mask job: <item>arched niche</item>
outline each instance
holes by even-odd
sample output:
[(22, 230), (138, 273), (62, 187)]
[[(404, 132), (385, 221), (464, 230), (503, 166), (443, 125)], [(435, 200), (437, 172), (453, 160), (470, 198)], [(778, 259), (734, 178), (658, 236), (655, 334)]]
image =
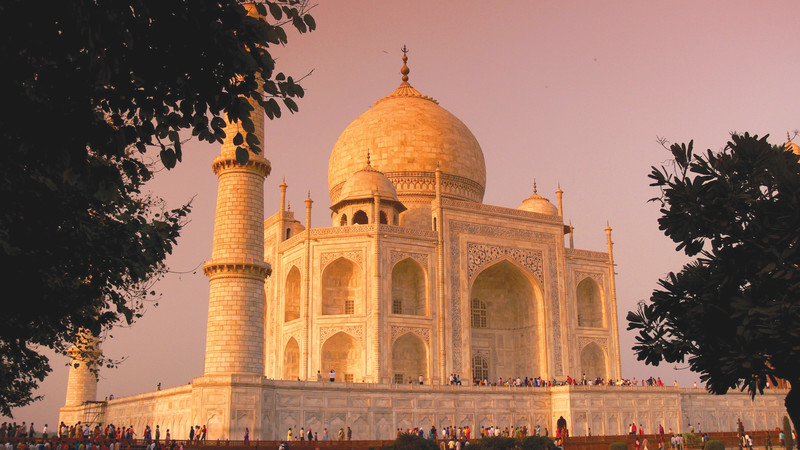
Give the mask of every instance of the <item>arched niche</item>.
[(427, 348), (422, 339), (415, 334), (409, 332), (399, 337), (394, 343), (392, 347), (392, 372), (393, 380), (400, 383), (410, 378), (413, 382), (417, 383), (421, 374), (426, 383), (429, 378), (427, 360)]
[(380, 211), (379, 216), (379, 223), (382, 224), (388, 224), (388, 219), (387, 215), (385, 211)]
[(340, 216), (340, 221), (339, 225), (342, 226), (347, 226), (348, 224), (348, 219), (346, 214), (342, 214), (341, 218)]
[(360, 270), (356, 264), (346, 258), (339, 258), (326, 266), (322, 275), (322, 302), (321, 309), (323, 315), (362, 314), (360, 300), (362, 299)]
[(585, 278), (578, 284), (576, 289), (578, 326), (600, 328), (604, 327), (603, 301), (600, 289), (597, 283), (592, 278)]
[(580, 364), (582, 373), (585, 373), (588, 379), (594, 379), (598, 377), (605, 379), (609, 378), (608, 377), (605, 351), (596, 343), (593, 342), (588, 344), (581, 350), (580, 357)]
[(300, 318), (301, 292), (301, 277), (300, 272), (296, 266), (293, 266), (290, 270), (286, 278), (284, 294), (285, 298), (284, 309), (285, 323)]
[(362, 210), (358, 210), (353, 214), (353, 218), (352, 220), (353, 225), (359, 225), (368, 224), (369, 220), (367, 214)]
[(334, 369), (336, 381), (351, 381), (355, 382), (363, 380), (363, 375), (364, 359), (361, 344), (352, 336), (344, 332), (338, 332), (326, 340), (322, 347), (321, 362), (321, 370), (326, 373)]
[(297, 380), (299, 376), (299, 363), (300, 355), (298, 342), (294, 338), (290, 338), (284, 350), (283, 367), (283, 374), (282, 378), (285, 380)]
[(516, 265), (508, 260), (502, 260), (484, 269), (474, 280), (470, 292), (470, 312), (484, 314), (484, 319), (470, 317), (471, 336), (473, 355), (479, 350), (487, 355), (489, 379), (516, 377), (546, 377), (544, 357), (546, 353), (543, 304), (541, 292), (531, 277)]
[(427, 311), (426, 278), (424, 270), (420, 264), (411, 258), (406, 258), (395, 264), (392, 270), (392, 301), (391, 310), (393, 314), (416, 315), (422, 316), (427, 315)]

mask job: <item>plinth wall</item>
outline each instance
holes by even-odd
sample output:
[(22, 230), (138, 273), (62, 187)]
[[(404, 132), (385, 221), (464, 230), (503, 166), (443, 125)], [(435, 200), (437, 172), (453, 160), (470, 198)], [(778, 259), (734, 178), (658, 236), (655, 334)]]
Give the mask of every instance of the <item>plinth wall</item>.
[(192, 384), (108, 401), (100, 407), (88, 405), (61, 408), (60, 421), (70, 424), (89, 421), (90, 411), (102, 410), (97, 422), (133, 426), (140, 437), (145, 425), (159, 425), (164, 436), (167, 428), (174, 439), (186, 439), (191, 425), (208, 426), (208, 440), (243, 438), (245, 428), (249, 428), (251, 439), (284, 439), (290, 426), (296, 434), (301, 427), (317, 432), (321, 440), (324, 427), (332, 438), (341, 427), (353, 429), (353, 439), (393, 439), (398, 428), (462, 426), (470, 425), (473, 430), (494, 425), (499, 427), (527, 425), (532, 430), (538, 425), (553, 432), (557, 419), (563, 415), (573, 436), (585, 436), (591, 427), (593, 435), (624, 435), (630, 423), (643, 424), (646, 433), (656, 433), (660, 423), (667, 430), (686, 432), (689, 422), (705, 431), (733, 431), (739, 417), (747, 430), (766, 430), (781, 426), (785, 411), (783, 403), (787, 390), (772, 389), (752, 400), (745, 392), (714, 396), (701, 389), (665, 387), (659, 388), (609, 386), (570, 386), (542, 388), (484, 387), (379, 384), (303, 381), (278, 381), (246, 375), (221, 375), (197, 377)]

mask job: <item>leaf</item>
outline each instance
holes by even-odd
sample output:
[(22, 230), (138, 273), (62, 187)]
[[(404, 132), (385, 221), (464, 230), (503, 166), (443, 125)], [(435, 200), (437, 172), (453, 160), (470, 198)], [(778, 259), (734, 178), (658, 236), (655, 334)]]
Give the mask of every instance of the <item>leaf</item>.
[(290, 98), (286, 98), (282, 100), (284, 101), (284, 103), (289, 110), (293, 113), (298, 111), (298, 107), (296, 103)]
[(232, 141), (233, 144), (237, 146), (241, 146), (244, 141), (244, 138), (241, 132), (237, 132)]
[(243, 147), (236, 147), (235, 156), (236, 154), (236, 161), (241, 164), (246, 164), (249, 160), (249, 153), (247, 149)]
[(177, 160), (175, 153), (173, 150), (162, 145), (162, 149), (160, 152), (160, 158), (166, 169), (171, 169), (175, 167)]
[(308, 27), (309, 31), (314, 31), (316, 28), (316, 23), (314, 19), (311, 15), (312, 14), (307, 14), (303, 17), (305, 22)]
[(269, 6), (270, 14), (277, 20), (281, 20), (283, 16), (280, 6), (273, 2), (267, 2), (268, 6)]

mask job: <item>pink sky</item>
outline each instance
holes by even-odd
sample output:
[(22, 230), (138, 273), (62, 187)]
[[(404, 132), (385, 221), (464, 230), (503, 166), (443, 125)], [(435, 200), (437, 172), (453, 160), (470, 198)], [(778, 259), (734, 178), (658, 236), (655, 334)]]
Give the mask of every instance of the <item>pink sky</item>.
[[(616, 279), (620, 330), (626, 329), (625, 314), (651, 293), (658, 279), (685, 262), (657, 228), (658, 206), (646, 201), (657, 194), (646, 179), (650, 167), (668, 160), (668, 152), (657, 143), (658, 136), (673, 142), (695, 141), (696, 149), (721, 149), (732, 131), (770, 134), (772, 143), (779, 143), (800, 127), (800, 1), (683, 1), (661, 2), (621, 1), (391, 2), (323, 1), (313, 11), (319, 29), (303, 37), (290, 33), (290, 45), (275, 52), (279, 67), (296, 77), (314, 71), (303, 83), (306, 93), (298, 113), (266, 124), (266, 153), (274, 169), (265, 186), (267, 216), (278, 210), (280, 180), (285, 175), (293, 211), (301, 211), (308, 189), (314, 200), (312, 226), (330, 226), (327, 170), (329, 154), (340, 132), (379, 98), (389, 94), (400, 83), (401, 46), (409, 46), (410, 83), (463, 121), (481, 143), (487, 164), (487, 185), (484, 203), (516, 208), (531, 192), (534, 178), (541, 194), (554, 201), (557, 182), (564, 189), (564, 217), (575, 226), (575, 247), (604, 251), (606, 219), (612, 224), (618, 275)], [(115, 330), (103, 347), (108, 356), (127, 359), (116, 369), (102, 371), (97, 397), (130, 395), (186, 383), (202, 374), (209, 283), (198, 268), (210, 255), (217, 181), (209, 166), (219, 147), (194, 143), (186, 146), (184, 162), (172, 171), (159, 173), (151, 189), (174, 206), (194, 198), (191, 219), (168, 263), (173, 272), (156, 287), (164, 295), (133, 328)], [(45, 400), (15, 411), (15, 420), (55, 426), (66, 393), (66, 358), (52, 358), (53, 372), (38, 390)], [(692, 383), (698, 376), (668, 364), (655, 368), (638, 363), (630, 350), (634, 337), (623, 330), (621, 338), (623, 372), (626, 377), (660, 376), (667, 382)]]

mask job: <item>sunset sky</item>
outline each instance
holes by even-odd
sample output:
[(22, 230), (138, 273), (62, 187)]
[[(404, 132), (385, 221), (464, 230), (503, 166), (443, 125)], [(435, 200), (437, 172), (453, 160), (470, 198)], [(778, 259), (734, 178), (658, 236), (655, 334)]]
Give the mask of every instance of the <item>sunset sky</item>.
[[(699, 378), (680, 365), (645, 366), (632, 355), (633, 335), (625, 331), (625, 314), (656, 287), (657, 280), (687, 261), (657, 229), (658, 206), (647, 201), (659, 193), (647, 185), (651, 166), (664, 164), (670, 155), (657, 141), (684, 142), (694, 139), (696, 148), (718, 150), (734, 131), (769, 136), (776, 145), (800, 127), (800, 1), (503, 1), (324, 1), (312, 10), (319, 29), (310, 34), (289, 33), (289, 45), (274, 52), (279, 69), (298, 78), (313, 71), (302, 83), (307, 96), (298, 103), (301, 112), (267, 123), (265, 151), (273, 170), (265, 185), (267, 217), (278, 210), (280, 180), (285, 176), (293, 211), (302, 211), (308, 190), (314, 200), (312, 226), (331, 226), (327, 171), (330, 152), (339, 134), (351, 121), (400, 84), (401, 46), (409, 47), (410, 84), (462, 120), (478, 139), (486, 159), (487, 181), (484, 203), (515, 208), (531, 193), (535, 178), (539, 193), (554, 202), (558, 182), (564, 192), (564, 215), (575, 227), (575, 246), (604, 252), (606, 220), (613, 229), (622, 365), (624, 377), (660, 376), (667, 384), (676, 379), (686, 386)], [(172, 171), (161, 170), (150, 188), (173, 208), (192, 199), (193, 212), (174, 253), (167, 261), (172, 272), (155, 287), (162, 296), (132, 328), (114, 330), (102, 347), (107, 356), (124, 360), (117, 369), (102, 371), (97, 398), (128, 395), (184, 384), (202, 374), (209, 284), (200, 267), (210, 256), (217, 181), (209, 166), (219, 147), (192, 142), (184, 147), (184, 162)], [(64, 404), (67, 377), (66, 358), (52, 358), (53, 372), (40, 387), (45, 400), (15, 411), (15, 420), (57, 426), (58, 408)]]

